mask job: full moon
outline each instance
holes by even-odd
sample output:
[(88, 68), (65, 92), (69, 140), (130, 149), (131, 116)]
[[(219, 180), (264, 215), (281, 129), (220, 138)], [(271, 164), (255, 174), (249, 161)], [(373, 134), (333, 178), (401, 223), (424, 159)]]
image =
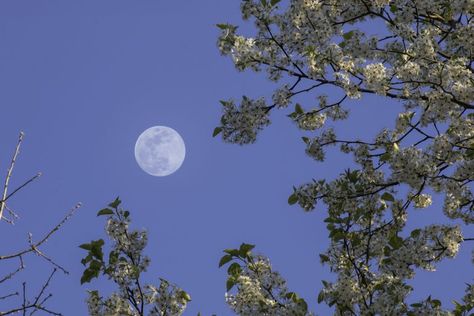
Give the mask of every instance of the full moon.
[(171, 174), (178, 170), (184, 161), (185, 155), (185, 145), (181, 136), (174, 129), (164, 126), (155, 126), (145, 130), (138, 138), (135, 145), (135, 157), (138, 165), (147, 173), (154, 176), (166, 176)]

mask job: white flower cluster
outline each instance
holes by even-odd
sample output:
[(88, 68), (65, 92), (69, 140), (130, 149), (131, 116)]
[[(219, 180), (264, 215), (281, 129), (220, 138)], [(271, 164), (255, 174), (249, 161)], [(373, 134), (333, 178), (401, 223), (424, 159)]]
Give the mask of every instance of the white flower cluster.
[(286, 107), (290, 104), (291, 98), (292, 93), (288, 86), (289, 85), (285, 85), (275, 91), (272, 99), (274, 103), (277, 107), (282, 108)]
[(297, 121), (298, 127), (303, 130), (308, 130), (310, 131), (322, 128), (326, 120), (327, 114), (325, 113), (321, 113), (311, 112), (303, 115)]
[(139, 314), (131, 308), (127, 300), (118, 294), (114, 293), (109, 297), (105, 299), (102, 299), (97, 291), (90, 291), (89, 296), (87, 301), (89, 313), (89, 315), (94, 316), (131, 316), (138, 316)]
[(233, 46), (231, 48), (231, 55), (236, 66), (241, 71), (248, 67), (254, 67), (258, 64), (254, 61), (259, 59), (260, 53), (255, 44), (255, 39), (251, 38), (245, 38), (241, 36), (236, 36), (234, 40)]
[(296, 294), (288, 291), (286, 283), (279, 273), (272, 270), (270, 262), (267, 257), (259, 256), (252, 256), (248, 263), (246, 264), (236, 277), (235, 284), (237, 288), (236, 294), (226, 293), (226, 302), (235, 313), (243, 316), (266, 315), (284, 316), (289, 315), (313, 315), (308, 313), (306, 304), (298, 300)]
[(454, 258), (458, 251), (459, 245), (462, 241), (462, 236), (459, 227), (455, 226), (454, 227), (443, 225), (432, 225), (417, 231), (409, 238), (403, 241), (403, 245), (398, 248), (393, 250), (389, 258), (381, 268), (382, 271), (388, 271), (401, 278), (412, 278), (414, 275), (414, 267), (419, 267), (429, 271), (436, 271), (433, 263), (441, 260), (445, 257)]
[(146, 285), (145, 290), (144, 299), (147, 304), (152, 304), (152, 307), (148, 315), (152, 316), (181, 315), (185, 311), (187, 304), (190, 299), (188, 294), (176, 286), (161, 278), (160, 286), (157, 288), (152, 285)]
[(413, 200), (416, 208), (425, 208), (431, 205), (432, 201), (431, 196), (428, 194), (418, 194), (420, 195), (416, 195)]
[(373, 90), (378, 94), (385, 95), (387, 88), (387, 79), (388, 75), (386, 69), (382, 63), (376, 63), (374, 64), (369, 64), (363, 69), (363, 73), (365, 77), (365, 84), (367, 88)]
[(256, 139), (257, 133), (265, 126), (269, 124), (268, 113), (269, 109), (265, 103), (264, 99), (252, 100), (246, 97), (243, 97), (240, 107), (237, 107), (233, 101), (223, 102), (224, 108), (224, 114), (221, 119), (222, 127), (222, 132), (224, 140), (232, 143), (245, 144), (254, 142)]
[(307, 143), (306, 154), (311, 157), (318, 161), (323, 161), (325, 156), (323, 149), (324, 146), (330, 145), (334, 145), (336, 142), (336, 136), (333, 129), (328, 129), (323, 131), (319, 137), (314, 138)]
[[(112, 293), (109, 297), (101, 297), (98, 291), (89, 291), (89, 296), (87, 302), (90, 315), (95, 316), (141, 316), (145, 315), (178, 316), (182, 314), (191, 298), (186, 292), (165, 280), (161, 278), (159, 287), (149, 284), (142, 285), (141, 274), (145, 272), (150, 262), (149, 258), (142, 253), (147, 243), (147, 231), (129, 231), (130, 219), (129, 212), (118, 208), (121, 201), (117, 198), (114, 203), (109, 204), (109, 208), (100, 211), (97, 215), (107, 215), (106, 232), (113, 243), (107, 263), (103, 260), (102, 250), (87, 246), (100, 245), (96, 241), (85, 245), (87, 249), (92, 249), (90, 253), (101, 260), (93, 261), (86, 271), (96, 268), (97, 277), (100, 271), (114, 281), (118, 287), (117, 291)], [(104, 245), (102, 239), (100, 244)]]
[(416, 188), (420, 187), (426, 177), (434, 175), (437, 170), (435, 162), (426, 155), (423, 150), (412, 146), (400, 149), (393, 154), (390, 166), (392, 170), (392, 180), (409, 184), (412, 187)]

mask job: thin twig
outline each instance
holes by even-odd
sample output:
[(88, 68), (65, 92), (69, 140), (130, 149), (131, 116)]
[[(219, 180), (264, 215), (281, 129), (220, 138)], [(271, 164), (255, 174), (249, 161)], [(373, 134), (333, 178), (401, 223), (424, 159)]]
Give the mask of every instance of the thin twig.
[(3, 296), (0, 297), (0, 300), (3, 300), (13, 296), (17, 296), (20, 294), (17, 292), (16, 292)]
[(26, 282), (23, 282), (22, 285), (23, 301), (22, 307), (23, 309), (23, 316), (27, 315), (26, 314)]
[[(0, 316), (14, 314), (21, 312), (25, 316), (27, 311), (29, 310), (31, 311), (29, 315), (33, 315), (36, 311), (40, 310), (45, 312), (51, 315), (61, 316), (62, 314), (54, 312), (44, 307), (43, 303), (53, 295), (50, 294), (43, 298), (42, 297), (49, 285), (52, 278), (57, 271), (56, 267), (49, 276), (45, 283), (43, 285), (39, 292), (36, 296), (33, 302), (27, 301), (26, 288), (26, 284), (24, 281), (22, 284), (22, 288), (23, 302), (21, 307), (16, 308), (9, 310), (5, 312), (0, 312)], [(9, 296), (16, 295), (14, 294)]]
[(42, 257), (49, 262), (54, 266), (59, 269), (63, 271), (65, 274), (69, 274), (70, 273), (61, 266), (55, 262), (50, 258), (38, 249), (32, 242), (32, 236), (30, 232), (29, 236), (29, 239), (30, 245), (33, 250), (37, 255)]
[(42, 174), (43, 173), (39, 172), (37, 174), (28, 180), (18, 187), (5, 197), (5, 199), (1, 201), (4, 202), (5, 202), (16, 193), (27, 185), (35, 180), (41, 176)]
[(9, 259), (16, 257), (35, 251), (34, 247), (35, 248), (37, 248), (41, 245), (48, 240), (48, 238), (60, 228), (65, 222), (71, 218), (77, 209), (81, 207), (81, 203), (78, 203), (63, 219), (60, 223), (59, 223), (51, 230), (39, 241), (35, 243), (27, 249), (9, 255), (1, 256), (0, 255), (0, 260), (4, 260)]
[(19, 256), (20, 264), (18, 268), (14, 271), (8, 274), (4, 277), (1, 280), (0, 278), (0, 283), (2, 283), (12, 278), (13, 276), (19, 272), (24, 269), (24, 265), (23, 261), (22, 256)]
[(5, 205), (5, 200), (7, 196), (8, 191), (8, 187), (9, 181), (15, 165), (16, 159), (19, 153), (20, 147), (24, 136), (24, 132), (20, 132), (19, 137), (14, 154), (13, 155), (10, 166), (8, 169), (6, 178), (5, 179), (3, 193), (2, 198), (0, 202), (0, 219), (2, 218)]

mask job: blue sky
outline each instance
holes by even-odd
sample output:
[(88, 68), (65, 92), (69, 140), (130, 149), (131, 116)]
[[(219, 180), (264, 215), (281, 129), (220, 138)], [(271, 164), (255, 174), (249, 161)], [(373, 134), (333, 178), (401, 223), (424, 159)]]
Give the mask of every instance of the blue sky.
[[(225, 271), (216, 266), (224, 248), (237, 247), (241, 242), (254, 243), (257, 251), (269, 255), (275, 268), (287, 278), (290, 289), (300, 293), (318, 315), (327, 315), (330, 309), (315, 302), (323, 279), (333, 279), (327, 268), (320, 266), (318, 254), (328, 246), (324, 206), (315, 212), (306, 214), (298, 208), (288, 206), (286, 201), (293, 187), (315, 178), (333, 178), (352, 164), (351, 158), (336, 152), (329, 154), (327, 162), (318, 164), (305, 155), (301, 134), (282, 112), (272, 116), (273, 123), (252, 146), (229, 145), (210, 136), (220, 117), (220, 99), (230, 98), (269, 96), (273, 85), (265, 80), (262, 74), (238, 73), (229, 60), (220, 56), (216, 46), (218, 31), (214, 24), (225, 22), (240, 23), (239, 1), (144, 1), (105, 0), (101, 1), (0, 1), (0, 105), (2, 120), (0, 127), (0, 165), (5, 172), (20, 129), (27, 134), (10, 186), (15, 187), (39, 171), (44, 175), (24, 190), (10, 205), (22, 216), (13, 227), (2, 224), (2, 253), (27, 245), (26, 233), (31, 231), (38, 239), (79, 201), (84, 205), (73, 219), (44, 247), (44, 251), (72, 273), (68, 276), (58, 275), (50, 286), (54, 295), (49, 306), (68, 315), (86, 315), (85, 289), (108, 288), (105, 278), (80, 287), (79, 280), (84, 267), (79, 262), (84, 253), (77, 245), (104, 236), (103, 219), (95, 216), (97, 211), (117, 196), (121, 197), (124, 207), (130, 210), (134, 227), (149, 230), (149, 244), (146, 251), (153, 260), (146, 279), (153, 282), (161, 276), (177, 284), (190, 293), (193, 299), (185, 315), (231, 314), (224, 301)], [(133, 149), (140, 132), (154, 125), (166, 125), (178, 131), (186, 142), (186, 159), (180, 170), (168, 177), (153, 177), (143, 172), (135, 162)], [(470, 262), (470, 248), (467, 244), (456, 259), (442, 263), (437, 273), (420, 273), (413, 282), (416, 290), (412, 299), (426, 297), (431, 293), (449, 306), (451, 300), (460, 298), (474, 271)], [(368, 97), (353, 103), (352, 118), (338, 127), (342, 134), (371, 135), (387, 124), (391, 125), (399, 106), (374, 97)], [(31, 285), (31, 293), (40, 286), (51, 267), (40, 258), (30, 257), (26, 259), (27, 270), (18, 277), (17, 288), (24, 279)], [(439, 206), (435, 205), (425, 211), (414, 211), (415, 223), (443, 222)], [(2, 276), (7, 270), (5, 266), (0, 266)]]

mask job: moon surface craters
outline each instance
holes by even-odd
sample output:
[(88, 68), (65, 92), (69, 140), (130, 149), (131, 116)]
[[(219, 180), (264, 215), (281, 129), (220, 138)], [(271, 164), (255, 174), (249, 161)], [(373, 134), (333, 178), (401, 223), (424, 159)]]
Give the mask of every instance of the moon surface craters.
[(154, 126), (146, 130), (139, 136), (135, 145), (135, 157), (138, 164), (144, 171), (153, 176), (166, 176), (172, 174), (180, 168), (185, 158), (185, 144), (178, 132), (171, 128), (163, 126)]

